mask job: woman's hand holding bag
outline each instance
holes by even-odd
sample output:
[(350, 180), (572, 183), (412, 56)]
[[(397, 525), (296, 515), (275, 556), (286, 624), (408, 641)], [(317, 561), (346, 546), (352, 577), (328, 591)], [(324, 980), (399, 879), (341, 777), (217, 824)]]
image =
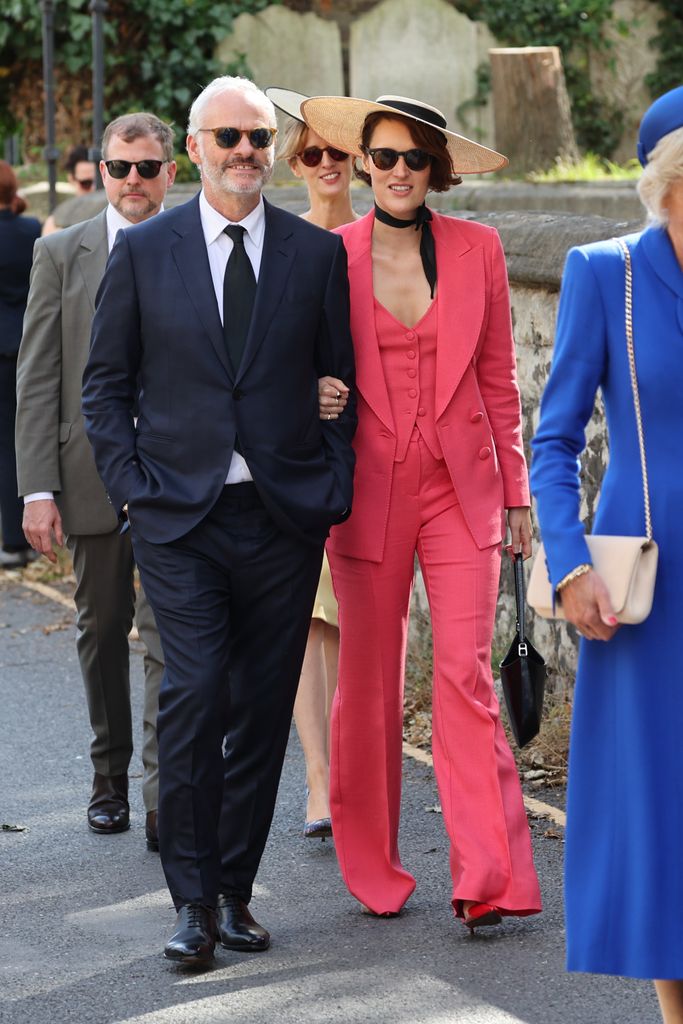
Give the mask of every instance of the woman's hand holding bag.
[(587, 639), (610, 640), (619, 627), (605, 582), (600, 575), (592, 570), (574, 579), (562, 588), (561, 597), (562, 607), (566, 620), (573, 624), (581, 635)]

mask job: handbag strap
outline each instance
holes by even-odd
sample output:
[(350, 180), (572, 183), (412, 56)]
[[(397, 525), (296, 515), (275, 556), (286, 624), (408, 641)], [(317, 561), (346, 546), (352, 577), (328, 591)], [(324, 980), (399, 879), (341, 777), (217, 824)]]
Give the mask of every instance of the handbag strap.
[[(521, 552), (514, 555), (514, 573), (516, 608), (516, 627), (519, 638), (520, 646), (524, 644), (526, 639), (525, 634), (526, 603), (525, 598), (525, 586), (523, 562), (523, 556)], [(526, 654), (526, 651), (520, 653)]]
[(643, 486), (645, 521), (645, 530), (648, 541), (652, 540), (652, 529), (649, 487), (644, 436), (635, 359), (633, 335), (633, 278), (631, 254), (628, 246), (623, 238), (618, 238), (617, 241), (624, 255), (625, 263), (625, 324), (629, 366), (640, 454)]

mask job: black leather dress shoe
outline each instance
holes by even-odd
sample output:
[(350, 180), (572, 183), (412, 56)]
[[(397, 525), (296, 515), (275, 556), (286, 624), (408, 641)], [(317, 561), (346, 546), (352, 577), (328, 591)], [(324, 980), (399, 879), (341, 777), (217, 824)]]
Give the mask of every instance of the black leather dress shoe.
[(146, 845), (148, 850), (154, 852), (159, 852), (158, 824), (157, 823), (157, 810), (147, 812), (146, 817), (145, 829)]
[(100, 834), (112, 834), (125, 831), (130, 828), (128, 796), (128, 778), (126, 774), (108, 777), (95, 772), (94, 776), (92, 793), (87, 813), (88, 826), (93, 831)]
[(239, 896), (219, 894), (217, 911), (218, 933), (221, 944), (224, 948), (242, 952), (255, 952), (267, 950), (270, 944), (270, 934), (254, 920), (246, 904)]
[(165, 958), (187, 966), (203, 966), (213, 961), (216, 938), (216, 928), (215, 911), (200, 904), (186, 904), (179, 907), (175, 931), (165, 946), (164, 953)]

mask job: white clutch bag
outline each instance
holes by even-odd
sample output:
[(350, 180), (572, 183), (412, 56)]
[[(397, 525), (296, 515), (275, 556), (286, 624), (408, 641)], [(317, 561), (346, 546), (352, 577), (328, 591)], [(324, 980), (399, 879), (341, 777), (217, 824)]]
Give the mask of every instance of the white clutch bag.
[[(646, 536), (637, 537), (604, 535), (587, 535), (586, 540), (594, 569), (606, 583), (617, 620), (624, 624), (636, 624), (645, 620), (651, 611), (653, 601), (658, 559), (658, 547), (652, 535), (649, 489), (644, 438), (634, 354), (632, 319), (632, 272), (630, 252), (623, 239), (617, 239), (625, 258), (626, 284), (625, 314), (627, 347), (641, 462), (645, 516)], [(527, 602), (541, 617), (565, 619), (560, 600), (555, 597), (549, 577), (544, 549), (542, 544), (535, 556), (527, 591)]]

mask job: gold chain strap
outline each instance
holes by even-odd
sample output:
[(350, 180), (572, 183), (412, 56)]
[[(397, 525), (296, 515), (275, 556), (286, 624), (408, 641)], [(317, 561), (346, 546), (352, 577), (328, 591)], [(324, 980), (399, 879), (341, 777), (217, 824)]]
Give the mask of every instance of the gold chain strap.
[(630, 251), (624, 239), (620, 238), (617, 241), (624, 255), (625, 261), (625, 320), (627, 347), (634, 406), (640, 453), (643, 487), (646, 537), (651, 541), (653, 536), (652, 531), (649, 488), (644, 437), (635, 360), (633, 333), (633, 277)]

